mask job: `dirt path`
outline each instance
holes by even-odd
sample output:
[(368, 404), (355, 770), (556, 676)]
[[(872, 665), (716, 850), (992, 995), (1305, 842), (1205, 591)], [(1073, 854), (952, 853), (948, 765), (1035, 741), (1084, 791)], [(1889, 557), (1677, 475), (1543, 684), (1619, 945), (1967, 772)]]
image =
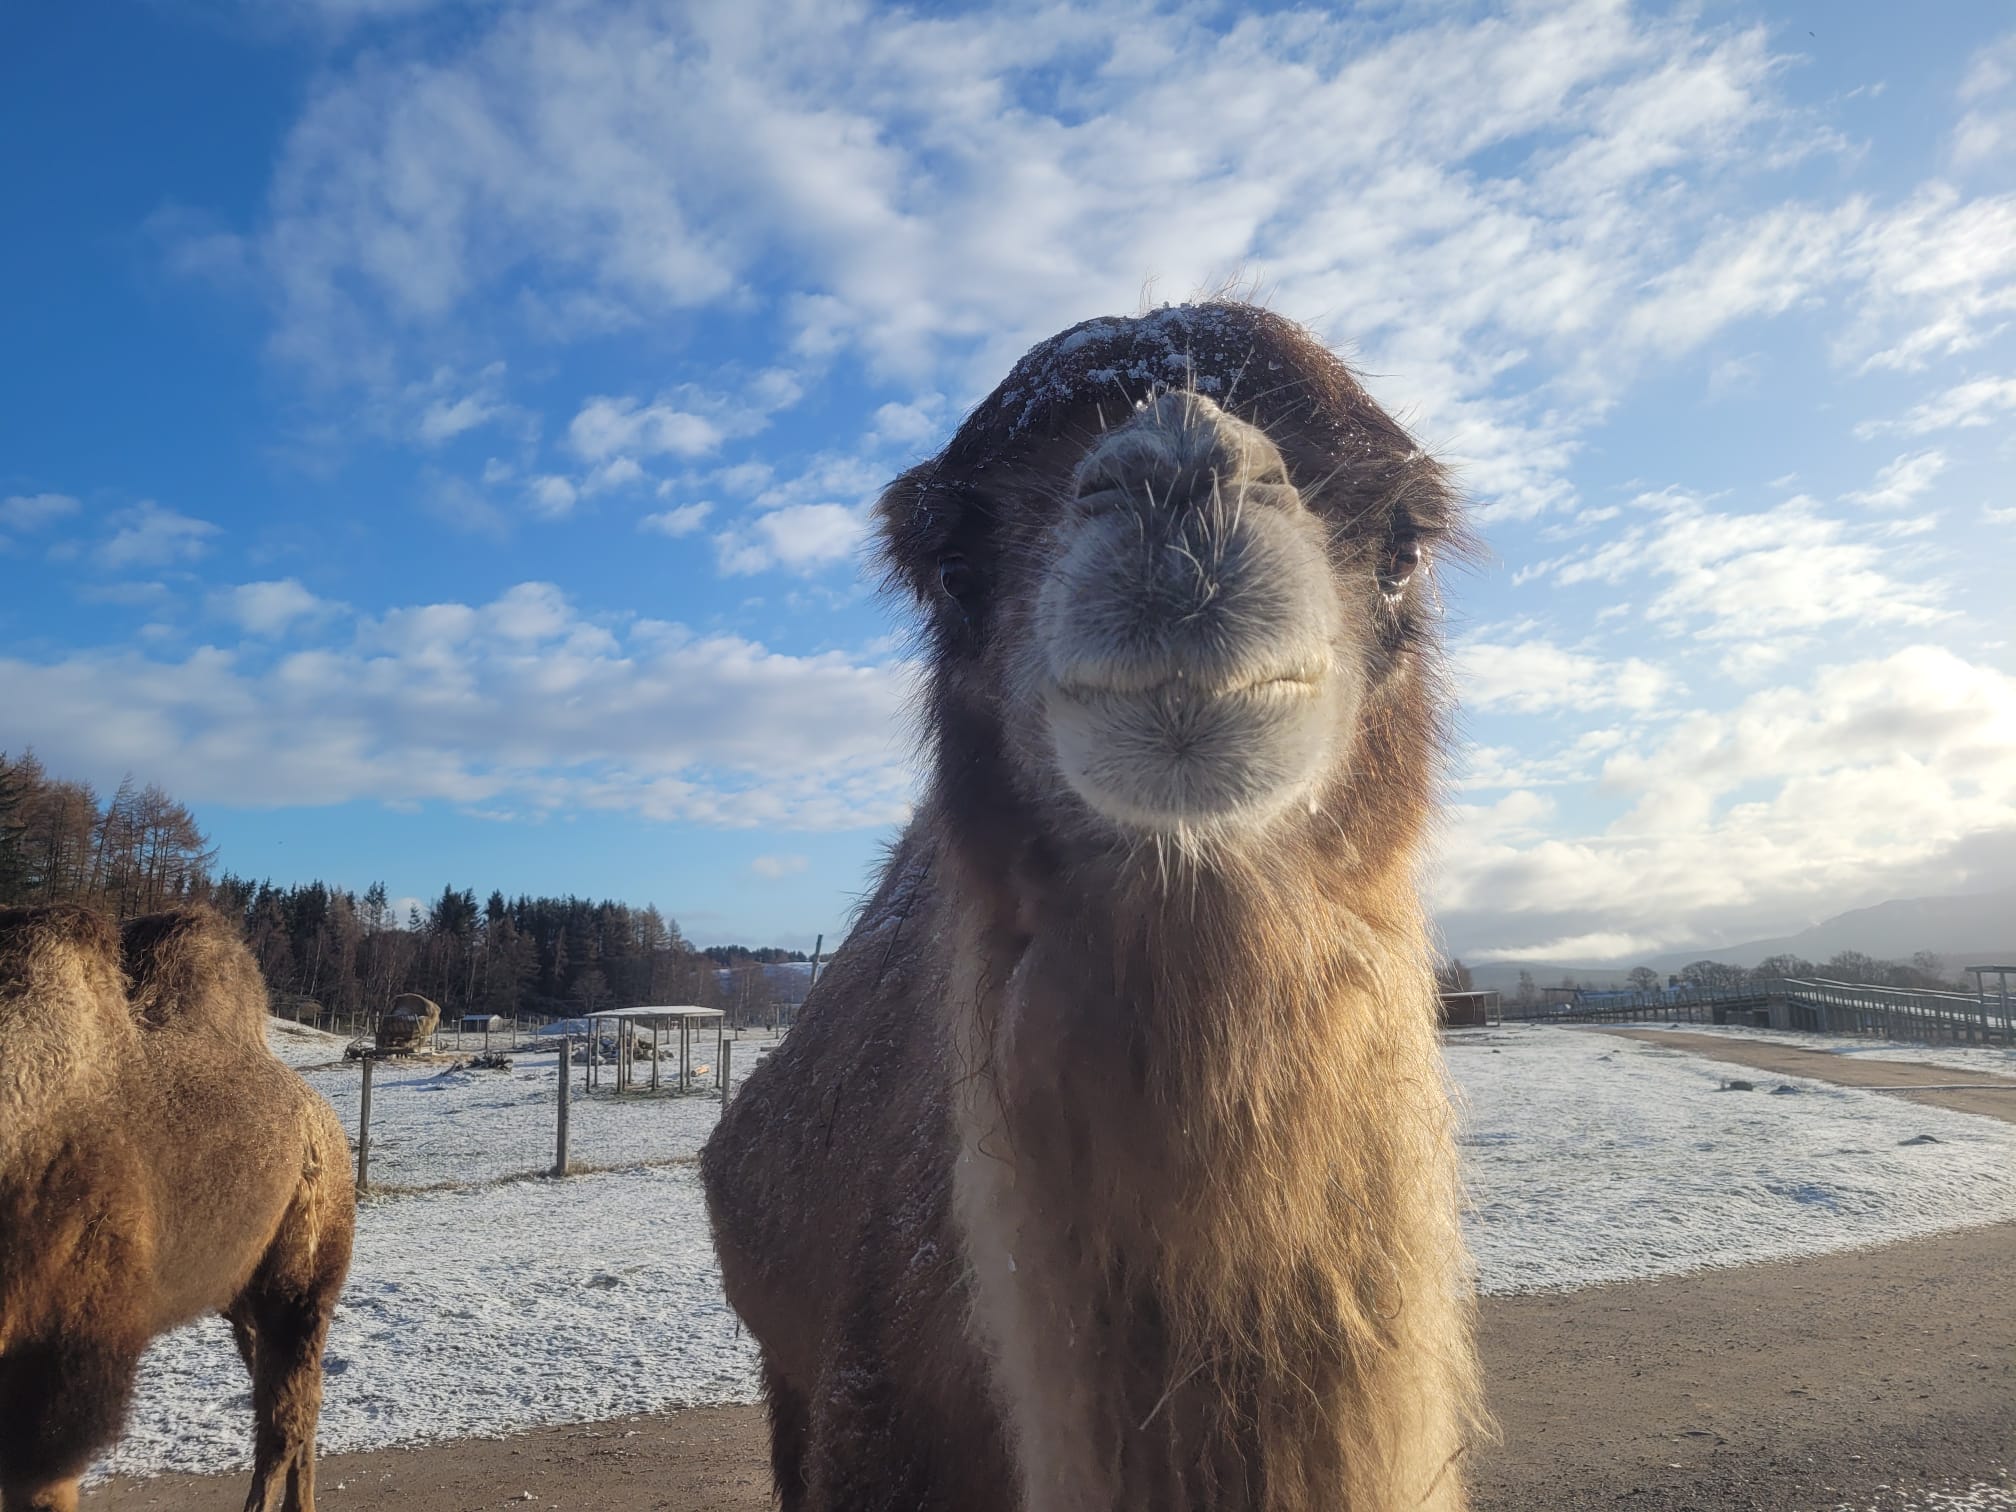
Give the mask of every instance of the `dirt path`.
[[(2016, 1226), (2004, 1225), (1834, 1256), (1563, 1294), (1493, 1299), (1483, 1307), (1483, 1352), (1505, 1443), (1482, 1453), (1476, 1468), (1477, 1512), (1582, 1512), (1618, 1506), (1638, 1512), (1828, 1512), (1837, 1507), (1902, 1512), (1910, 1490), (2009, 1484), (2004, 1471), (2016, 1467)], [(324, 1512), (460, 1512), (523, 1506), (621, 1512), (756, 1512), (769, 1506), (762, 1414), (746, 1409), (693, 1410), (603, 1424), (539, 1430), (508, 1439), (325, 1457), (319, 1478)], [(93, 1512), (222, 1512), (243, 1498), (244, 1477), (174, 1477), (103, 1487), (84, 1500)]]
[[(1483, 1307), (1482, 1348), (1503, 1442), (1482, 1452), (1474, 1469), (1477, 1512), (1737, 1512), (1917, 1512), (1925, 1493), (1994, 1486), (2002, 1498), (1967, 1505), (2016, 1508), (2016, 1224), (2002, 1224), (1870, 1250), (1562, 1294), (1490, 1299)], [(626, 1512), (756, 1512), (769, 1507), (765, 1425), (755, 1408), (696, 1409), (599, 1424), (536, 1430), (507, 1439), (325, 1457), (318, 1480), (324, 1512), (456, 1512), (523, 1507)], [(1654, 1030), (1621, 1030), (1630, 1036), (1768, 1072), (1859, 1086), (1897, 1087), (1991, 1079), (1938, 1067), (1840, 1057), (1787, 1045)], [(84, 1499), (92, 1512), (206, 1512), (238, 1506), (245, 1477), (167, 1477), (101, 1487)], [(2016, 1122), (2016, 1092), (1895, 1094)]]
[(2016, 1079), (1950, 1067), (1849, 1056), (1777, 1042), (1655, 1029), (1620, 1029), (1604, 1031), (1783, 1076), (1798, 1076), (1849, 1087), (1890, 1089), (1948, 1087), (1958, 1084), (1995, 1084), (1991, 1090), (1908, 1091), (1892, 1093), (1907, 1100), (2016, 1123)]

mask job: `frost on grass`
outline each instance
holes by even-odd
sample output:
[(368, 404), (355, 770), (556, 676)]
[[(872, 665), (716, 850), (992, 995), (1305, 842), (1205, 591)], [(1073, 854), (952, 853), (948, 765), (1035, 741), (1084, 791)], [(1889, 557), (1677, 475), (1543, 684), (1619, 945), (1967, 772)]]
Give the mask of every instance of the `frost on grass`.
[[(557, 1050), (549, 1046), (511, 1053), (510, 1071), (476, 1071), (441, 1061), (380, 1060), (374, 1070), (370, 1173), (374, 1188), (411, 1190), (544, 1173), (554, 1162), (557, 1115)], [(625, 1166), (696, 1157), (718, 1115), (718, 1095), (713, 1091), (714, 1039), (710, 1032), (692, 1046), (695, 1081), (691, 1095), (672, 1096), (678, 1073), (676, 1059), (660, 1060), (661, 1095), (613, 1094), (614, 1066), (603, 1066), (599, 1091), (582, 1095), (583, 1066), (571, 1070), (570, 1157), (577, 1169)], [(304, 1078), (330, 1101), (355, 1142), (361, 1096), (361, 1075), (357, 1062), (302, 1070)], [(739, 1085), (775, 1041), (767, 1037), (743, 1039), (732, 1052), (732, 1075)], [(648, 1061), (635, 1067), (640, 1087), (648, 1076)]]
[[(332, 1452), (477, 1435), (681, 1405), (755, 1400), (754, 1351), (723, 1302), (697, 1177), (689, 1165), (652, 1165), (559, 1181), (492, 1179), (550, 1162), (554, 1057), (525, 1055), (509, 1076), (384, 1067), (374, 1090), (374, 1173), (416, 1187), (492, 1181), (368, 1200), (360, 1210), (357, 1257), (330, 1336), (322, 1442)], [(2016, 1127), (1805, 1080), (1795, 1095), (1720, 1090), (1731, 1067), (1644, 1043), (1540, 1027), (1452, 1035), (1448, 1063), (1465, 1102), (1471, 1238), (1486, 1293), (1553, 1290), (1837, 1250), (2016, 1217)], [(235, 1468), (249, 1459), (249, 1403), (243, 1372), (222, 1325), (205, 1322), (159, 1340), (149, 1353), (128, 1436), (103, 1469), (124, 1473)], [(711, 1098), (614, 1101), (605, 1095), (573, 1107), (577, 1159), (672, 1161), (698, 1151), (718, 1107)], [(357, 1069), (310, 1071), (354, 1130)], [(759, 1042), (743, 1041), (734, 1055), (738, 1078), (757, 1063)]]
[[(589, 1420), (677, 1405), (751, 1401), (755, 1396), (754, 1354), (722, 1296), (696, 1173), (677, 1167), (367, 1201), (360, 1210), (356, 1253), (327, 1347), (320, 1443), (325, 1453), (505, 1432), (543, 1422)], [(250, 1396), (226, 1327), (214, 1320), (179, 1330), (149, 1349), (128, 1434), (103, 1468), (111, 1473), (228, 1469), (249, 1462)]]
[(268, 1017), (267, 1041), (274, 1054), (288, 1065), (298, 1068), (324, 1065), (341, 1061), (349, 1041), (347, 1037), (286, 1020)]
[(1677, 1027), (1688, 1033), (1787, 1045), (1853, 1059), (1883, 1060), (1944, 1067), (1961, 1072), (2016, 1078), (2016, 1046), (2000, 1046), (1918, 1043), (1854, 1036), (1786, 1031), (1747, 1027), (1682, 1024)]
[[(1448, 1063), (1465, 1098), (1470, 1240), (1485, 1293), (1561, 1289), (1848, 1249), (2016, 1217), (2016, 1126), (1815, 1081), (1750, 1074), (1758, 1091), (1724, 1092), (1732, 1067), (1639, 1041), (1527, 1027), (1452, 1036)], [(1902, 1142), (1927, 1133), (1937, 1142), (1906, 1147)], [(1797, 1088), (1797, 1095), (1771, 1095), (1780, 1084)]]

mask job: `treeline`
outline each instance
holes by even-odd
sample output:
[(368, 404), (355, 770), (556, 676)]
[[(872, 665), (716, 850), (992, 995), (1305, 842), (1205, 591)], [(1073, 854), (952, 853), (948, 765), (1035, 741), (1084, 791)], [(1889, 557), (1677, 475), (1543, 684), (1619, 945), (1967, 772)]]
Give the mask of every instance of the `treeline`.
[(472, 1012), (516, 1018), (563, 1018), (623, 1004), (685, 1003), (726, 1008), (738, 1022), (762, 1022), (774, 1009), (775, 986), (763, 965), (807, 958), (801, 953), (727, 945), (697, 950), (657, 908), (571, 897), (514, 897), (449, 887), (429, 903), (396, 915), (382, 882), (357, 892), (319, 882), (283, 887), (213, 870), (217, 856), (190, 813), (157, 787), (125, 784), (105, 803), (88, 785), (50, 777), (31, 753), (11, 760), (0, 753), (0, 905), (77, 901), (124, 917), (203, 900), (239, 921), (267, 980), (275, 1012), (327, 1027), (362, 1030), (401, 992), (417, 992), (439, 1003), (447, 1020)]
[(83, 901), (123, 917), (155, 911), (186, 899), (206, 896), (215, 855), (190, 812), (155, 784), (138, 787), (129, 779), (103, 804), (90, 785), (51, 777), (31, 752), (13, 760), (0, 752), (0, 903)]
[[(1859, 985), (1872, 985), (1922, 990), (1949, 990), (1970, 985), (1951, 976), (1943, 959), (1931, 951), (1919, 951), (1907, 961), (1880, 960), (1858, 951), (1844, 950), (1819, 963), (1791, 954), (1772, 955), (1749, 969), (1706, 959), (1684, 965), (1676, 975), (1681, 984), (1727, 988), (1782, 978), (1827, 980)], [(1641, 966), (1628, 974), (1631, 985), (1646, 991), (1661, 984), (1658, 973)]]

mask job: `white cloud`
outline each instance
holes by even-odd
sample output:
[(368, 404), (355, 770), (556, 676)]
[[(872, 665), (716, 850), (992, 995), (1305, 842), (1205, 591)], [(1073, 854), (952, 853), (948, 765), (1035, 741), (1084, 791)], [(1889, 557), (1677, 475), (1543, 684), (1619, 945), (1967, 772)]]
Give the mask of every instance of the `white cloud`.
[[(318, 94), (283, 153), (258, 246), (279, 311), (281, 349), (323, 370), (369, 374), (473, 321), (503, 293), (544, 338), (641, 326), (704, 305), (739, 320), (757, 305), (782, 313), (791, 346), (818, 364), (846, 354), (965, 402), (1032, 340), (1083, 316), (1134, 307), (1147, 280), (1175, 298), (1239, 274), (1388, 376), (1381, 391), (1466, 467), (1465, 479), (1491, 509), (1519, 518), (1569, 502), (1565, 466), (1638, 346), (1687, 347), (1726, 323), (1857, 277), (1822, 267), (1874, 210), (1789, 207), (1775, 220), (1730, 212), (1732, 165), (1779, 164), (1836, 142), (1778, 98), (1769, 36), (1587, 0), (1478, 15), (1437, 12), (1415, 27), (1319, 10), (1236, 17), (1108, 0), (1066, 11), (1030, 4), (933, 17), (849, 7), (660, 7), (619, 0), (487, 11), (426, 64), (386, 51), (351, 58)], [(708, 455), (722, 443), (723, 415), (678, 393), (651, 401), (603, 395), (583, 405), (568, 434), (579, 457)], [(877, 445), (922, 446), (944, 420), (904, 398), (876, 416)], [(773, 366), (747, 385), (758, 406), (793, 403), (805, 376)], [(1200, 100), (1212, 102), (1209, 143), (1194, 134)]]
[(2004, 161), (2011, 148), (2016, 146), (2016, 111), (1970, 111), (1963, 115), (1953, 130), (1949, 151), (1956, 166), (1962, 169)]
[(801, 573), (849, 559), (866, 534), (866, 517), (861, 511), (830, 503), (788, 505), (757, 516), (732, 529), (714, 536), (721, 571), (729, 575), (753, 574), (776, 566)]
[(1960, 86), (1959, 95), (1963, 101), (1977, 101), (2003, 91), (2016, 83), (2016, 33), (2011, 33), (1980, 49), (1972, 59)]
[(689, 458), (700, 456), (719, 448), (724, 430), (711, 419), (658, 402), (643, 404), (634, 399), (599, 396), (586, 400), (567, 430), (571, 448), (585, 460), (597, 463), (620, 453), (650, 456), (668, 454)]
[(1850, 493), (1846, 498), (1871, 508), (1894, 509), (1903, 507), (1930, 489), (1947, 464), (1946, 454), (1938, 450), (1930, 449), (1922, 452), (1900, 456), (1882, 469), (1869, 489)]
[(828, 829), (886, 825), (905, 816), (913, 778), (903, 709), (910, 673), (897, 661), (868, 662), (839, 652), (793, 657), (731, 635), (703, 635), (662, 621), (585, 619), (554, 586), (528, 582), (484, 605), (449, 603), (400, 608), (360, 623), (355, 642), (282, 653), (202, 647), (179, 660), (157, 660), (127, 650), (77, 651), (47, 662), (0, 656), (0, 706), (10, 711), (12, 737), (34, 745), (55, 768), (101, 777), (132, 770), (196, 803), (306, 805), (364, 801), (511, 804), (528, 812), (603, 809), (717, 825)]
[(580, 482), (581, 495), (587, 496), (630, 488), (648, 481), (645, 472), (635, 460), (627, 456), (617, 456), (597, 466)]
[(870, 437), (873, 444), (917, 451), (923, 451), (944, 440), (947, 434), (945, 398), (938, 394), (927, 394), (910, 401), (885, 403), (875, 411)]
[(678, 506), (665, 511), (644, 516), (639, 522), (639, 529), (675, 538), (683, 537), (700, 529), (715, 507), (708, 501), (699, 501)]
[(412, 421), (413, 435), (425, 446), (436, 447), (507, 416), (519, 416), (519, 412), (505, 402), (501, 393), (506, 364), (496, 361), (467, 381), (450, 368), (438, 368), (427, 381), (408, 385), (404, 394), (405, 406), (415, 413)]
[(0, 498), (0, 531), (32, 532), (77, 512), (82, 508), (74, 497), (55, 493), (41, 493), (33, 495), (16, 495)]
[(530, 479), (527, 486), (527, 498), (535, 514), (549, 520), (564, 518), (572, 512), (579, 498), (579, 491), (572, 481), (560, 475), (543, 475)]
[(110, 518), (116, 532), (96, 549), (95, 556), (100, 565), (111, 570), (164, 566), (192, 561), (207, 553), (212, 538), (222, 533), (218, 525), (165, 508), (150, 499), (119, 511)]
[(1925, 625), (1944, 617), (1936, 582), (1903, 580), (1888, 569), (1885, 546), (1829, 515), (1817, 501), (1801, 494), (1768, 509), (1743, 514), (1714, 510), (1687, 494), (1670, 490), (1633, 501), (1653, 519), (1627, 528), (1603, 544), (1522, 569), (1521, 579), (1549, 576), (1562, 587), (1593, 582), (1631, 586), (1644, 619), (1672, 633), (1688, 633), (1712, 642), (1773, 641), (1845, 622), (1866, 625)]
[(208, 599), (209, 612), (232, 621), (251, 634), (264, 637), (279, 637), (298, 623), (318, 621), (340, 611), (342, 606), (320, 598), (305, 588), (296, 578), (255, 582), (213, 592)]
[(1657, 707), (1676, 691), (1671, 673), (1635, 656), (1615, 661), (1565, 649), (1540, 638), (1513, 643), (1464, 642), (1454, 650), (1460, 701), (1467, 707), (1516, 713), (1585, 712), (1607, 707), (1642, 711)]
[(2016, 377), (1985, 376), (1960, 383), (1918, 404), (1898, 422), (1865, 422), (1857, 427), (1857, 435), (1866, 438), (1890, 429), (1917, 436), (1943, 430), (1979, 428), (1996, 423), (1996, 412), (2016, 412)]
[(809, 860), (805, 855), (790, 854), (786, 855), (759, 855), (751, 861), (750, 869), (757, 877), (768, 880), (778, 880), (788, 876), (802, 874), (808, 869)]
[(1911, 646), (1888, 656), (1822, 668), (1808, 682), (1760, 690), (1727, 711), (1700, 710), (1656, 730), (1637, 730), (1603, 764), (1603, 790), (1624, 806), (1616, 820), (1569, 834), (1518, 792), (1495, 806), (1458, 808), (1444, 843), (1434, 893), (1445, 932), (1464, 954), (1498, 954), (1599, 933), (1627, 933), (1651, 946), (1769, 935), (1857, 902), (1983, 887), (2016, 879), (2016, 677), (1934, 646)]

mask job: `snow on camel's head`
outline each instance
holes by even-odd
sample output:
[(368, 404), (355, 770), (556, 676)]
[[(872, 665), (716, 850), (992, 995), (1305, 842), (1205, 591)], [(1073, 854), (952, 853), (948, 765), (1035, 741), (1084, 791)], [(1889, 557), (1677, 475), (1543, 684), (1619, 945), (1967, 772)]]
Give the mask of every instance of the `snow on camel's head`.
[(1432, 558), (1459, 530), (1458, 509), (1443, 471), (1373, 402), (1340, 360), (1293, 323), (1247, 304), (1209, 303), (1081, 324), (1034, 347), (968, 419), (941, 454), (897, 479), (879, 506), (886, 560), (922, 607), (932, 659), (932, 720), (941, 795), (965, 818), (1016, 807), (1057, 847), (1092, 854), (1153, 850), (1201, 859), (1270, 844), (1290, 827), (1318, 828), (1381, 856), (1409, 849), (1427, 808), (1443, 709), (1433, 652)]

